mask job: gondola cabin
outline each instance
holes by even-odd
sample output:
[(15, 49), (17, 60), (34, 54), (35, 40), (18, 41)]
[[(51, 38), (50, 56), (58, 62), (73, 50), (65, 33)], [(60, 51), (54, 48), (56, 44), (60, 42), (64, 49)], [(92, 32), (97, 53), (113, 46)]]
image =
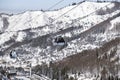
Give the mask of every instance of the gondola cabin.
[(63, 37), (61, 36), (59, 36), (55, 38), (53, 44), (53, 45), (58, 46), (62, 46), (66, 44), (66, 43)]
[(15, 50), (14, 50), (10, 52), (10, 58), (17, 58), (17, 55)]

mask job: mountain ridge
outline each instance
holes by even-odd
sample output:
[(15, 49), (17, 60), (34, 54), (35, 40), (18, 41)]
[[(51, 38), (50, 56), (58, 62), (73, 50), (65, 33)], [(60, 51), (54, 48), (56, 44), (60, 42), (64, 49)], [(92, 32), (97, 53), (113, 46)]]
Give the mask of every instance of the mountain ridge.
[[(89, 2), (85, 1), (87, 2), (84, 2), (76, 9), (74, 11), (63, 16), (59, 20), (55, 21), (52, 25), (41, 26), (38, 24), (39, 22), (43, 25), (45, 23), (44, 18), (46, 22), (47, 19), (47, 24), (49, 24), (49, 21), (53, 20), (67, 11), (69, 11), (74, 6), (67, 7), (57, 11), (48, 12), (44, 12), (45, 14), (40, 15), (43, 12), (27, 12), (22, 14), (14, 15), (13, 16), (9, 18), (6, 16), (4, 17), (8, 19), (8, 23), (5, 20), (4, 24), (9, 24), (7, 29), (1, 31), (4, 33), (0, 34), (0, 50), (5, 54), (4, 58), (8, 55), (11, 50), (16, 50), (16, 52), (18, 52), (20, 58), (27, 61), (33, 61), (33, 65), (40, 64), (43, 62), (49, 63), (51, 61), (58, 61), (66, 57), (82, 51), (82, 50), (91, 49), (102, 46), (102, 44), (103, 44), (117, 37), (119, 37), (119, 32), (117, 32), (118, 29), (119, 31), (119, 26), (116, 31), (112, 31), (117, 25), (115, 24), (119, 24), (119, 20), (115, 20), (120, 17), (120, 7), (117, 2), (117, 4), (113, 2), (103, 3)], [(58, 47), (53, 45), (54, 38), (58, 36), (60, 36), (64, 37), (65, 41), (67, 42), (67, 46), (65, 47)], [(97, 28), (98, 27), (97, 23), (101, 23), (103, 25), (99, 25), (101, 29)], [(90, 10), (86, 9), (89, 5), (92, 9)], [(39, 63), (35, 62), (38, 57), (39, 59)], [(83, 19), (79, 19), (84, 16), (88, 16)], [(98, 12), (102, 12), (105, 14), (98, 14)], [(2, 22), (2, 17), (0, 23), (3, 27)], [(85, 33), (90, 30), (92, 31), (89, 33)], [(81, 35), (85, 36), (84, 37), (83, 39), (80, 35)], [(76, 13), (76, 17), (73, 17), (75, 13)], [(37, 18), (39, 18), (39, 19), (35, 21), (33, 21)], [(35, 27), (35, 25), (39, 25), (40, 26)], [(60, 15), (56, 16), (58, 12), (59, 14)], [(108, 19), (108, 22), (104, 21)], [(114, 23), (110, 21), (115, 21)], [(91, 29), (94, 27), (93, 31)], [(83, 9), (82, 13), (80, 10), (82, 10)], [(52, 19), (49, 19), (49, 17), (52, 18)], [(115, 19), (112, 19), (112, 17), (115, 18)], [(78, 35), (78, 38), (75, 36)], [(44, 23), (42, 24), (43, 21)], [(28, 56), (25, 55), (27, 54)]]

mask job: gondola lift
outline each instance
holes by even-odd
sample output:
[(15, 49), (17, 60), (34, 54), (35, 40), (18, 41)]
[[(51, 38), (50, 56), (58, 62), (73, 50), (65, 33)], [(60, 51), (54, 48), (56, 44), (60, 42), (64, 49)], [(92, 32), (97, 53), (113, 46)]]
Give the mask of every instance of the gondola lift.
[(67, 43), (66, 42), (62, 36), (57, 36), (54, 40), (53, 45), (56, 46), (63, 46)]
[(14, 50), (10, 52), (10, 58), (14, 58), (13, 59), (17, 58), (17, 55), (15, 50)]

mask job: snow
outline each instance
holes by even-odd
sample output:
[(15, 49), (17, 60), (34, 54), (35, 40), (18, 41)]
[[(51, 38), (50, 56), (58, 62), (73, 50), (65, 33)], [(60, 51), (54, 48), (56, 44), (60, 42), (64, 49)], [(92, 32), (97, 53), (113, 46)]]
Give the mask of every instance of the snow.
[[(100, 8), (109, 4), (111, 3), (101, 3), (103, 4), (94, 2), (86, 2), (88, 1), (85, 2), (81, 4), (75, 9), (66, 14), (65, 16), (60, 18), (59, 20), (62, 21), (60, 20), (65, 21), (66, 21), (67, 17), (69, 21), (70, 18), (70, 20), (74, 19), (78, 19), (77, 18), (85, 16), (93, 12), (98, 9), (100, 9)], [(75, 4), (74, 6), (72, 6), (66, 7), (57, 11), (49, 12), (48, 11), (48, 15), (52, 16), (52, 18), (54, 18), (55, 20), (55, 18), (60, 16), (61, 14), (66, 12), (76, 6)]]
[(22, 30), (30, 28), (34, 28), (40, 26), (44, 26), (44, 25), (49, 23), (49, 20), (46, 14), (42, 14), (44, 13), (40, 11), (34, 12), (26, 11), (28, 12), (26, 12), (22, 14), (16, 15), (12, 15), (14, 16), (9, 17), (10, 26), (9, 27), (6, 31), (15, 31)]
[[(95, 77), (91, 75), (93, 74), (88, 73), (83, 73), (79, 75), (77, 73), (76, 76), (77, 80), (94, 80), (95, 78)], [(71, 77), (75, 78), (75, 74), (68, 74), (70, 79), (70, 77)]]
[(47, 77), (43, 75), (39, 76), (35, 74), (33, 74), (32, 77), (33, 79), (40, 80), (52, 80)]
[(0, 19), (0, 33), (3, 27), (3, 22), (1, 16)]
[[(0, 45), (1, 45), (7, 41), (8, 41), (13, 38), (16, 33), (3, 33), (5, 34), (1, 34), (0, 37)], [(6, 37), (6, 35), (7, 35), (7, 36)]]
[(25, 32), (19, 32), (17, 37), (16, 40), (16, 41), (21, 42), (22, 42), (27, 35)]
[[(28, 11), (22, 14), (18, 14), (16, 15), (10, 16), (8, 20), (10, 24), (9, 25), (8, 29), (5, 31), (15, 31), (22, 30), (30, 28), (34, 28), (38, 27), (43, 26), (50, 23), (51, 21), (51, 19), (57, 19), (59, 16), (68, 11), (74, 7), (78, 5), (73, 5), (75, 6), (71, 6), (63, 8), (57, 11), (50, 11), (46, 12), (38, 11)], [(98, 9), (107, 5), (110, 5), (107, 7), (113, 7), (113, 4), (109, 3), (110, 2), (106, 3), (102, 3), (90, 2), (85, 2), (81, 4), (76, 8), (60, 18), (58, 19), (60, 20), (56, 20), (56, 22), (59, 21), (68, 22), (75, 19), (85, 16), (97, 10)]]
[(114, 29), (115, 25), (119, 23), (120, 23), (119, 19), (120, 21), (120, 17), (117, 17), (117, 18), (111, 21), (111, 25), (113, 25), (109, 28), (110, 30)]
[[(117, 10), (109, 14), (101, 15), (96, 14), (96, 12), (93, 12), (103, 7), (105, 8), (102, 9), (107, 9), (103, 6), (107, 6), (107, 8), (110, 8), (110, 9), (114, 7), (114, 3), (107, 2), (105, 3), (87, 2), (87, 1), (81, 4), (76, 8), (65, 15), (58, 19), (57, 18), (64, 13), (76, 6), (77, 5), (71, 6), (70, 6), (60, 9), (57, 11), (48, 11), (44, 12), (40, 11), (28, 11), (24, 13), (11, 16), (8, 16), (8, 20), (10, 24), (6, 30), (6, 31), (9, 31), (0, 35), (0, 49), (2, 50), (3, 48), (7, 49), (10, 45), (5, 44), (5, 42), (12, 40), (15, 40), (15, 42), (22, 42), (26, 39), (27, 40), (31, 39), (31, 41), (34, 41), (36, 39), (32, 39), (48, 34), (50, 34), (50, 39), (51, 38), (53, 38), (56, 36), (56, 31), (57, 32), (61, 30), (59, 29), (66, 29), (70, 27), (72, 27), (79, 28), (77, 29), (60, 34), (61, 35), (68, 38), (69, 37), (70, 38), (80, 34), (83, 33), (91, 28), (95, 25), (99, 23), (104, 21), (110, 17), (114, 16), (115, 15), (120, 12), (120, 10)], [(89, 36), (95, 38), (95, 41), (93, 42), (88, 42), (87, 40), (88, 36), (84, 36), (86, 37), (83, 39), (81, 39), (81, 37), (77, 39), (75, 39), (67, 43), (69, 45), (60, 51), (57, 50), (56, 47), (54, 47), (49, 45), (45, 48), (39, 47), (41, 46), (33, 47), (30, 45), (33, 43), (22, 45), (14, 49), (21, 49), (28, 52), (28, 54), (23, 54), (20, 56), (18, 57), (20, 58), (18, 62), (15, 62), (15, 60), (11, 59), (10, 58), (5, 56), (4, 59), (7, 62), (11, 62), (11, 64), (17, 67), (21, 66), (22, 63), (22, 67), (25, 67), (29, 64), (26, 62), (31, 62), (32, 64), (32, 66), (34, 66), (43, 62), (49, 63), (51, 61), (57, 61), (62, 59), (66, 57), (80, 52), (87, 49), (93, 49), (97, 47), (100, 47), (99, 43), (101, 43), (105, 41), (111, 40), (115, 38), (117, 34), (116, 32), (110, 32), (111, 29), (115, 28), (114, 25), (115, 24), (120, 22), (119, 19), (120, 17), (118, 17), (110, 22), (110, 24), (105, 31), (105, 33), (89, 34)], [(34, 35), (30, 36), (26, 33), (28, 32), (26, 31), (21, 31), (22, 30), (29, 29), (29, 28), (33, 30), (28, 31), (29, 32), (34, 33)], [(2, 30), (3, 23), (1, 17), (0, 20), (0, 30)], [(81, 80), (85, 78), (86, 77), (82, 76), (78, 79)], [(94, 78), (86, 78), (86, 80), (91, 80)], [(55, 34), (55, 36), (53, 35), (52, 35), (49, 33)], [(55, 22), (51, 23), (51, 22), (55, 20)], [(13, 32), (15, 31), (19, 31), (20, 32)], [(42, 39), (41, 37), (39, 41), (41, 40)], [(38, 28), (39, 26), (40, 28), (40, 29)], [(53, 25), (48, 25), (51, 24)], [(43, 44), (38, 44), (41, 45)]]
[(15, 77), (19, 80), (31, 80), (31, 79), (24, 76), (17, 76)]
[(48, 27), (41, 29), (45, 32), (46, 32), (50, 31), (49, 27)]

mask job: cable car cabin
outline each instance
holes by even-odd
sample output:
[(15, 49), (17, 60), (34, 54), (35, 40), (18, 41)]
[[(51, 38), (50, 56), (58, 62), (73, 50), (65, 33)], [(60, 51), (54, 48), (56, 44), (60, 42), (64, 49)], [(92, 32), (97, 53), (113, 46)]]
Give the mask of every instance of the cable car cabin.
[(16, 50), (10, 52), (10, 58), (17, 58), (17, 55), (15, 51)]
[(66, 43), (63, 37), (61, 36), (57, 36), (59, 37), (56, 37), (53, 43), (53, 45), (58, 46), (62, 46), (66, 44)]

